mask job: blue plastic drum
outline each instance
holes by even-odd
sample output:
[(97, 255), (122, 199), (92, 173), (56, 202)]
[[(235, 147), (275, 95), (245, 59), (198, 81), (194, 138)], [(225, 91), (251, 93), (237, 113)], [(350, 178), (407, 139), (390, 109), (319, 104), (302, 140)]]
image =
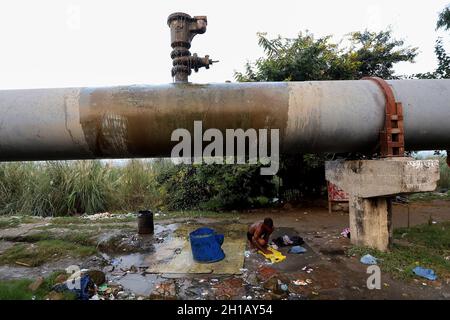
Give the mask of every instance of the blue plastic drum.
[(198, 262), (205, 263), (210, 263), (219, 261), (224, 259), (225, 255), (221, 247), (223, 243), (224, 239), (224, 235), (218, 234), (212, 229), (203, 227), (205, 228), (200, 228), (190, 233), (189, 237), (193, 256), (194, 260)]

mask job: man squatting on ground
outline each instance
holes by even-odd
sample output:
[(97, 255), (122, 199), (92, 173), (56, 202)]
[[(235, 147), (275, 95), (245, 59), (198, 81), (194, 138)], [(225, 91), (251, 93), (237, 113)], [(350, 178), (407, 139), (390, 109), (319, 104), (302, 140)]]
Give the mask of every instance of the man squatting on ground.
[(264, 221), (253, 223), (249, 228), (247, 234), (248, 241), (250, 242), (251, 247), (256, 248), (260, 250), (266, 254), (270, 254), (271, 253), (268, 249), (269, 238), (271, 234), (272, 234), (274, 230), (273, 221), (271, 218), (265, 218)]

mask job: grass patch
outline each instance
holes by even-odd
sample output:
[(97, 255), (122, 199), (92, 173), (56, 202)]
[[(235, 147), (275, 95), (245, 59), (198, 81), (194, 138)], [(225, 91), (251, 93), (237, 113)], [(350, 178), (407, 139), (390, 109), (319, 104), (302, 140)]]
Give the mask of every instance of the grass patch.
[(18, 262), (34, 267), (44, 264), (46, 262), (59, 259), (67, 256), (78, 257), (83, 257), (96, 254), (97, 250), (94, 246), (81, 245), (62, 240), (53, 240), (40, 240), (32, 244), (16, 244), (12, 247), (4, 251), (0, 258), (0, 264), (15, 264)]
[(13, 228), (18, 226), (21, 224), (33, 223), (43, 220), (32, 216), (22, 215), (24, 216), (13, 216), (0, 218), (0, 229)]
[(19, 280), (14, 280), (0, 281), (0, 300), (31, 300), (34, 295), (27, 287), (34, 281), (27, 279), (21, 279)]
[(4, 229), (16, 227), (20, 224), (20, 220), (17, 218), (11, 218), (7, 219), (0, 219), (0, 229)]
[(394, 237), (398, 239), (402, 238), (407, 240), (413, 244), (426, 246), (427, 248), (441, 250), (450, 250), (450, 222), (444, 222), (428, 225), (424, 225), (416, 226), (409, 228), (399, 228), (394, 231)]
[(394, 238), (408, 240), (408, 244), (394, 244), (390, 252), (381, 252), (374, 249), (362, 247), (352, 247), (348, 252), (349, 255), (355, 255), (359, 257), (366, 254), (370, 254), (380, 259), (379, 264), (382, 270), (391, 273), (395, 277), (405, 279), (416, 277), (411, 270), (417, 266), (433, 269), (438, 275), (438, 277), (443, 277), (450, 276), (450, 262), (444, 258), (450, 256), (450, 222), (445, 222), (432, 225), (423, 225), (414, 227), (409, 229), (405, 228), (396, 229), (394, 232)]
[[(34, 282), (34, 280), (28, 279), (8, 280), (4, 281), (0, 281), (0, 300), (29, 300), (33, 299), (40, 300), (45, 299), (45, 297), (52, 289), (55, 284), (55, 280), (58, 275), (65, 272), (63, 271), (56, 271), (46, 278), (40, 287), (36, 292), (32, 292), (29, 288), (29, 285)], [(76, 295), (70, 292), (63, 292), (64, 300), (74, 300), (76, 297)]]
[(29, 242), (33, 243), (41, 241), (50, 240), (59, 240), (70, 243), (85, 246), (95, 246), (96, 244), (94, 237), (97, 233), (91, 232), (85, 232), (79, 231), (75, 232), (71, 231), (57, 232), (51, 232), (50, 230), (46, 230), (41, 232), (33, 234), (22, 236), (14, 240), (19, 240), (22, 242)]
[(426, 201), (441, 200), (450, 201), (450, 190), (446, 193), (426, 192), (422, 193), (418, 193), (412, 194), (408, 196), (408, 199), (413, 202)]

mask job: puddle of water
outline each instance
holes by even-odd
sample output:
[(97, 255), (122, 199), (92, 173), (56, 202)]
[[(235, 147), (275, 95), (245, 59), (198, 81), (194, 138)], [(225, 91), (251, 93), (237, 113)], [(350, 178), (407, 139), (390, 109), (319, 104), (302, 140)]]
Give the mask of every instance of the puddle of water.
[(140, 274), (133, 274), (131, 273), (126, 275), (117, 281), (119, 283), (123, 286), (124, 290), (130, 291), (137, 295), (145, 296), (149, 296), (155, 288), (158, 283), (163, 281), (159, 280), (157, 275), (146, 275), (144, 276)]

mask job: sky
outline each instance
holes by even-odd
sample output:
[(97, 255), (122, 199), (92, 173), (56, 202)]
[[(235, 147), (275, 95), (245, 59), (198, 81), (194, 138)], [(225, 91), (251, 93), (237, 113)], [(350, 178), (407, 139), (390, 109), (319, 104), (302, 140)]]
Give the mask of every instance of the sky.
[(435, 70), (434, 43), (439, 35), (450, 41), (449, 33), (434, 30), (438, 14), (450, 0), (409, 1), (405, 0), (367, 0), (313, 0), (242, 1), (148, 0), (38, 0), (1, 0), (0, 7), (0, 89), (92, 86), (171, 83), (170, 34), (166, 21), (169, 14), (180, 11), (193, 15), (207, 15), (208, 27), (205, 34), (196, 36), (193, 41), (191, 51), (203, 56), (209, 54), (212, 59), (221, 61), (207, 70), (203, 69), (190, 77), (190, 81), (200, 83), (234, 81), (234, 71), (242, 71), (246, 62), (255, 60), (264, 54), (257, 44), (256, 32), (267, 32), (269, 36), (295, 37), (299, 31), (309, 30), (316, 36), (332, 35), (337, 42), (349, 32), (367, 29), (377, 31), (391, 27), (395, 37), (405, 40), (406, 44), (420, 48), (415, 64), (401, 63), (394, 69), (400, 74), (410, 74)]

